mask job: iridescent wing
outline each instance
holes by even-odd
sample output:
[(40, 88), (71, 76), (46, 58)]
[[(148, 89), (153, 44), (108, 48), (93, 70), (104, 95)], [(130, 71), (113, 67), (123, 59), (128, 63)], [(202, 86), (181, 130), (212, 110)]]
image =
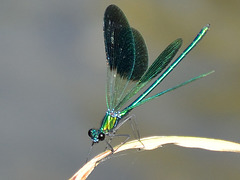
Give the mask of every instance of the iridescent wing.
[(110, 5), (105, 11), (104, 20), (104, 30), (105, 48), (107, 60), (107, 78), (106, 97), (107, 105), (108, 109), (113, 110), (111, 109), (117, 110), (120, 108), (119, 103), (123, 101), (126, 96), (139, 80), (146, 71), (148, 62), (147, 51), (144, 41), (141, 35), (134, 29), (130, 27), (126, 18), (122, 11), (118, 7), (114, 5)]
[(145, 86), (154, 78), (164, 70), (176, 54), (181, 46), (182, 42), (182, 39), (177, 39), (171, 43), (158, 57), (154, 62), (147, 70), (142, 76), (139, 80), (131, 90), (118, 105), (117, 108), (120, 107), (121, 107), (132, 97), (138, 92)]

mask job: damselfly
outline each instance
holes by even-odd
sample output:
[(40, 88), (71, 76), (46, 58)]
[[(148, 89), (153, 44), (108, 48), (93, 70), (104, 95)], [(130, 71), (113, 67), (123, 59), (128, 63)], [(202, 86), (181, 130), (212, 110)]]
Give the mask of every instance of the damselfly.
[[(107, 7), (104, 16), (104, 36), (106, 56), (107, 72), (106, 98), (108, 110), (103, 118), (99, 129), (91, 129), (87, 132), (92, 141), (92, 145), (104, 140), (106, 135), (112, 137), (113, 137), (120, 126), (130, 119), (128, 115), (130, 111), (139, 106), (168, 92), (180, 87), (205, 76), (210, 73), (203, 74), (152, 96), (147, 98), (146, 97), (181, 61), (203, 37), (209, 29), (209, 25), (204, 26), (192, 42), (180, 55), (172, 64), (168, 65), (178, 51), (182, 44), (182, 38), (177, 39), (170, 44), (158, 57), (148, 69), (148, 55), (146, 46), (144, 40), (139, 32), (130, 26), (123, 12), (115, 5), (111, 5)], [(125, 105), (129, 100), (152, 80), (161, 73), (161, 75), (139, 96), (128, 106)], [(107, 144), (111, 147), (108, 141)]]

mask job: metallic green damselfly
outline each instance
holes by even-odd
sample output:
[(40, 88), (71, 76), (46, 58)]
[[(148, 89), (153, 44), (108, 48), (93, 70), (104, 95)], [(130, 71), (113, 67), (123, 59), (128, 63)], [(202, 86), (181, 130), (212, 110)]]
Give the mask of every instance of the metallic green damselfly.
[[(139, 32), (130, 26), (123, 12), (115, 5), (111, 5), (107, 7), (104, 16), (104, 36), (106, 56), (107, 72), (106, 99), (108, 108), (99, 129), (91, 129), (87, 132), (92, 141), (92, 145), (104, 140), (106, 135), (112, 137), (114, 136), (118, 128), (127, 121), (131, 119), (131, 116), (129, 119), (129, 112), (135, 108), (168, 92), (201, 78), (213, 72), (206, 73), (191, 79), (157, 94), (147, 98), (146, 97), (182, 60), (195, 46), (203, 37), (207, 32), (209, 28), (208, 24), (204, 27), (201, 30), (192, 42), (180, 55), (172, 64), (168, 65), (178, 51), (182, 44), (182, 39), (180, 38), (174, 41), (160, 54), (150, 67), (148, 67), (148, 55), (146, 46), (143, 38)], [(127, 102), (152, 80), (160, 74), (160, 76), (139, 96), (129, 105), (125, 106)], [(111, 147), (108, 141), (107, 144)]]

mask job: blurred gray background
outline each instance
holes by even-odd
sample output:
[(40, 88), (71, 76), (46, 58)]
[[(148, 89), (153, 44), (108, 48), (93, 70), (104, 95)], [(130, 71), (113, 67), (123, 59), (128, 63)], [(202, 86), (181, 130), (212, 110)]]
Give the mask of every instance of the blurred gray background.
[[(178, 37), (182, 37), (184, 41), (182, 50), (186, 47), (205, 24), (210, 23), (212, 27), (205, 37), (168, 78), (154, 92), (158, 92), (203, 73), (215, 70), (214, 74), (163, 96), (132, 111), (137, 117), (138, 126), (142, 137), (153, 135), (174, 135), (195, 136), (217, 138), (240, 142), (240, 57), (240, 1), (230, 0), (226, 1), (154, 0), (124, 0), (120, 1), (112, 0), (70, 0), (66, 1), (52, 0), (1, 0), (0, 5), (0, 157), (0, 179), (13, 180), (41, 180), (46, 179), (57, 180), (70, 178), (85, 162), (91, 142), (87, 135), (88, 129), (94, 127), (98, 128), (101, 120), (106, 110), (105, 93), (106, 70), (102, 26), (103, 13), (109, 4), (116, 4), (123, 10), (132, 26), (139, 30), (145, 39), (149, 53), (151, 63), (167, 45)], [(216, 179), (221, 180), (229, 179), (234, 180), (240, 178), (240, 154), (213, 152), (196, 149), (188, 149), (169, 145), (153, 151), (128, 153), (124, 156), (113, 158), (105, 162), (96, 168), (89, 178), (94, 180), (107, 179), (155, 179), (188, 180)], [(103, 145), (95, 145), (94, 149), (95, 153), (103, 151)]]

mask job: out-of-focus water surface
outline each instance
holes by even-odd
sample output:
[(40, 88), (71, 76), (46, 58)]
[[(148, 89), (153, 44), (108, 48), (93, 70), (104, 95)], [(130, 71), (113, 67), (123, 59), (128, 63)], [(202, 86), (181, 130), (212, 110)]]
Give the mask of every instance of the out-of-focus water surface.
[[(227, 1), (163, 1), (151, 0), (147, 1), (139, 0), (105, 1), (70, 0), (66, 1), (48, 0), (39, 1), (19, 0), (10, 0), (0, 2), (0, 155), (0, 179), (19, 180), (68, 179), (84, 164), (91, 142), (87, 134), (89, 128), (98, 127), (106, 110), (105, 99), (105, 82), (106, 78), (105, 57), (102, 27), (102, 20), (105, 9), (109, 4), (116, 4), (123, 10), (132, 26), (139, 30), (145, 39), (151, 63), (167, 45), (178, 37), (182, 37), (184, 41), (185, 48), (204, 25), (210, 22), (211, 28), (207, 35), (166, 80), (154, 92), (170, 87), (200, 74), (215, 70), (214, 74), (161, 97), (134, 110), (141, 136), (160, 135), (179, 135), (218, 138), (240, 142), (240, 57), (240, 2), (231, 0)], [(155, 179), (188, 180), (216, 179), (221, 180), (230, 179), (234, 180), (240, 178), (240, 154), (228, 153), (221, 153), (192, 149), (187, 149), (169, 145), (154, 151), (130, 153), (124, 156), (113, 158), (97, 167), (88, 179)], [(101, 152), (104, 148), (100, 145), (95, 145), (94, 152)]]

